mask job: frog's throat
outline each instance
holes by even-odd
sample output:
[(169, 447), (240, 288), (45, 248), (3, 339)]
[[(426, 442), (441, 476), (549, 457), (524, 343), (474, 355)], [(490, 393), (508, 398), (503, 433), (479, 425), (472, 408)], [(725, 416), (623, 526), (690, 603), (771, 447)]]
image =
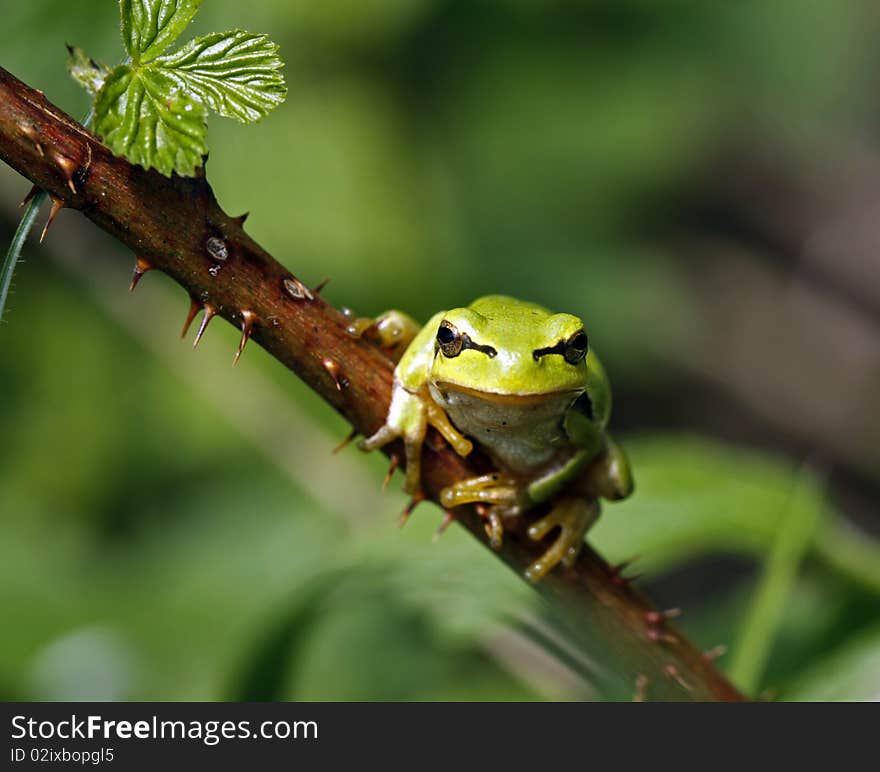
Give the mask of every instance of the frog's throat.
[(534, 393), (509, 393), (478, 389), (464, 386), (448, 381), (437, 381), (433, 386), (442, 393), (447, 392), (456, 392), (469, 397), (487, 401), (499, 405), (504, 405), (525, 407), (532, 405), (550, 401), (563, 401), (568, 395), (573, 403), (584, 392), (585, 388), (573, 389), (565, 389), (554, 391), (546, 391)]

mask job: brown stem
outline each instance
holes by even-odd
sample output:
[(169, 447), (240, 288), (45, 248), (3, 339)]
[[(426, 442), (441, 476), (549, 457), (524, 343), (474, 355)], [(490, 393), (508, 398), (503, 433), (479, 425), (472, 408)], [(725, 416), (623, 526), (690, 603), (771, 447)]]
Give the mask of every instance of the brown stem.
[[(204, 320), (218, 315), (242, 330), (242, 345), (250, 337), (299, 376), (362, 433), (369, 434), (382, 424), (390, 396), (392, 365), (376, 347), (347, 333), (348, 318), (306, 287), (244, 232), (242, 220), (223, 213), (204, 177), (170, 179), (114, 156), (94, 135), (0, 67), (0, 157), (15, 170), (49, 193), (55, 203), (78, 210), (137, 254), (137, 272), (159, 269), (176, 280), (205, 311)], [(713, 666), (710, 657), (699, 651), (593, 550), (585, 548), (574, 569), (558, 569), (536, 586), (567, 631), (588, 654), (605, 691), (618, 698), (740, 700), (741, 696)], [(433, 436), (425, 452), (423, 475), (427, 496), (435, 500), (441, 488), (488, 468), (484, 457), (463, 459)], [(519, 532), (509, 533), (497, 555), (519, 574), (545, 549)], [(482, 519), (470, 506), (456, 510), (456, 519), (486, 546), (488, 542)]]

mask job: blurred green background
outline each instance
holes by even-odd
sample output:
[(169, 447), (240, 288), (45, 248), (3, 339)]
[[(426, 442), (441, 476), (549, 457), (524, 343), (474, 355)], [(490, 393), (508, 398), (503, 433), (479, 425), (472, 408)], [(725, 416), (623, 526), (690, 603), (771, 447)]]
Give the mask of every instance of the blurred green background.
[[(331, 278), (325, 296), (366, 316), (397, 305), (422, 318), (490, 291), (514, 294), (581, 315), (615, 385), (614, 431), (631, 454), (639, 488), (632, 500), (609, 506), (589, 540), (611, 561), (638, 556), (639, 585), (662, 605), (683, 607), (682, 627), (702, 647), (729, 646), (719, 662), (747, 692), (784, 699), (877, 699), (880, 695), (880, 100), (880, 17), (874, 3), (515, 0), (258, 0), (206, 2), (190, 34), (240, 27), (270, 34), (281, 46), (291, 91), (285, 104), (256, 128), (213, 120), (208, 177), (227, 212), (251, 211), (247, 230), (307, 283)], [(403, 495), (379, 490), (385, 463), (352, 450), (330, 455), (348, 427), (257, 346), (230, 368), (237, 332), (216, 322), (195, 354), (177, 339), (188, 300), (166, 277), (147, 275), (134, 297), (126, 292), (133, 257), (76, 213), (64, 211), (42, 247), (30, 242), (0, 335), (0, 696), (6, 699), (569, 699), (599, 697), (533, 592), (456, 527), (432, 545), (440, 510), (423, 505), (402, 532), (394, 528)], [(87, 99), (64, 72), (66, 41), (111, 64), (121, 58), (116, 3), (106, 0), (4, 2), (0, 64), (76, 117), (87, 112)], [(0, 167), (0, 234), (9, 241), (28, 183)]]

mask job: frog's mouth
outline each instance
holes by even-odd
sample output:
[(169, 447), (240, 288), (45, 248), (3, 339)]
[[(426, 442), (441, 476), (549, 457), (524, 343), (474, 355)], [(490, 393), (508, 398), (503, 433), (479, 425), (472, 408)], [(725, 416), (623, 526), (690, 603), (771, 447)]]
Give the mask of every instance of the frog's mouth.
[(475, 389), (446, 381), (439, 381), (432, 385), (444, 397), (451, 392), (469, 400), (482, 400), (496, 404), (514, 407), (526, 407), (550, 403), (555, 403), (564, 405), (572, 403), (582, 397), (586, 398), (585, 392), (581, 389), (553, 391), (521, 394), (515, 394)]
[(511, 469), (526, 471), (547, 462), (559, 446), (566, 441), (565, 418), (572, 409), (592, 412), (592, 406), (585, 392), (579, 389), (523, 394), (513, 394), (481, 391), (447, 382), (430, 383), (430, 390), (434, 399), (446, 412), (453, 424), (461, 431), (489, 448)]

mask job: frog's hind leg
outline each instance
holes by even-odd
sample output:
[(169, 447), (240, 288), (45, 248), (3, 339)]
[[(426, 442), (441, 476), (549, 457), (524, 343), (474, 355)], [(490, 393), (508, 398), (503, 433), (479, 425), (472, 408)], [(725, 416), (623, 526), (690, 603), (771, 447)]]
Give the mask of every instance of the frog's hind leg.
[(348, 332), (356, 337), (361, 337), (379, 346), (393, 362), (398, 362), (409, 345), (419, 332), (421, 327), (413, 318), (403, 312), (396, 310), (389, 310), (374, 319), (367, 317), (359, 317), (354, 319), (347, 328)]
[(549, 513), (532, 524), (528, 530), (529, 537), (536, 541), (542, 540), (553, 528), (559, 527), (559, 534), (550, 548), (536, 561), (526, 569), (525, 576), (531, 582), (537, 582), (549, 573), (559, 562), (568, 567), (574, 564), (581, 550), (586, 532), (599, 516), (599, 506), (597, 501), (583, 498), (564, 498), (557, 503)]
[(598, 457), (585, 470), (585, 490), (589, 496), (598, 497), (613, 501), (627, 498), (633, 492), (634, 482), (629, 461), (624, 451), (610, 436), (606, 434), (604, 447)]

